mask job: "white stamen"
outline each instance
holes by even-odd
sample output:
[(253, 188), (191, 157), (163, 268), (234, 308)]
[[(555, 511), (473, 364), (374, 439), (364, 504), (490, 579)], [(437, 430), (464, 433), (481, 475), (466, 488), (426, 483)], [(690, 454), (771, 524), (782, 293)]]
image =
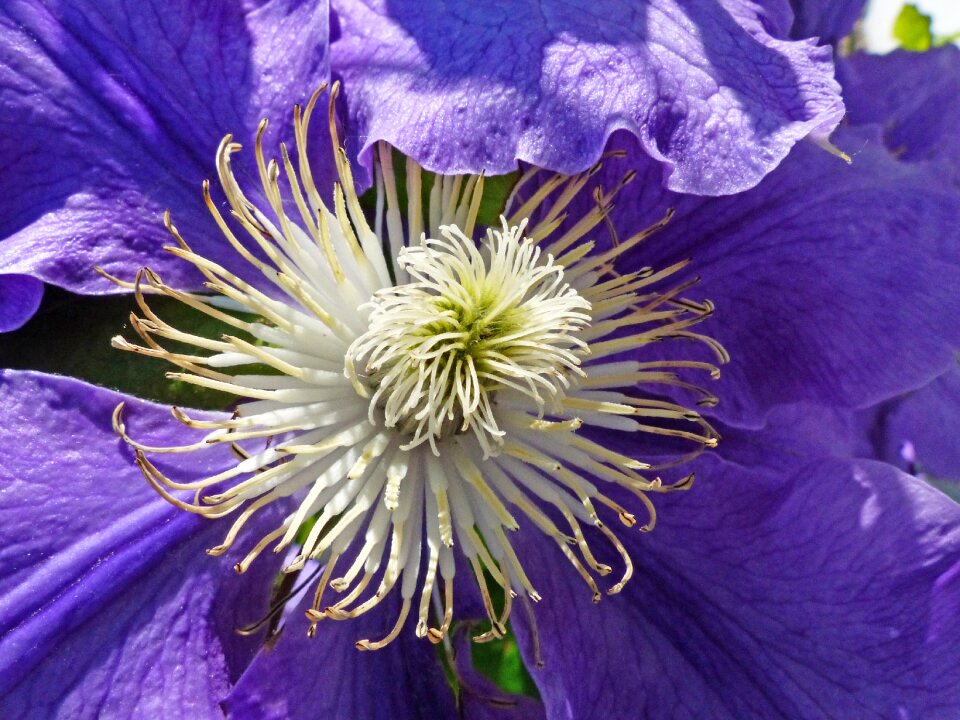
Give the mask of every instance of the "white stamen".
[[(307, 614), (311, 636), (322, 621), (346, 620), (372, 610), (397, 586), (403, 604), (389, 631), (379, 640), (360, 640), (359, 649), (377, 650), (396, 638), (414, 608), (417, 635), (441, 643), (453, 620), (454, 551), (463, 553), (477, 581), (491, 625), (477, 640), (502, 636), (516, 591), (541, 600), (509, 538), (539, 530), (553, 539), (597, 600), (603, 595), (597, 581), (613, 570), (596, 559), (590, 543), (608, 541), (624, 563), (621, 579), (606, 592), (617, 593), (633, 573), (631, 557), (600, 515), (618, 516), (627, 528), (637, 523), (634, 515), (609, 497), (604, 489), (616, 485), (638, 499), (653, 526), (656, 510), (646, 494), (688, 488), (692, 475), (672, 485), (641, 475), (654, 464), (625, 454), (619, 442), (641, 432), (693, 444), (694, 452), (656, 465), (664, 469), (716, 444), (716, 433), (698, 413), (668, 400), (643, 396), (640, 385), (701, 392), (701, 405), (716, 399), (678, 376), (686, 370), (720, 373), (714, 365), (698, 361), (636, 358), (648, 344), (675, 336), (702, 341), (725, 362), (723, 347), (689, 328), (709, 316), (714, 306), (683, 299), (689, 282), (658, 292), (651, 288), (685, 267), (686, 260), (658, 273), (648, 268), (618, 276), (613, 263), (652, 232), (644, 231), (600, 253), (583, 237), (605, 220), (618, 189), (593, 192), (596, 206), (579, 217), (566, 217), (597, 168), (570, 177), (526, 171), (521, 179), (527, 199), (514, 210), (512, 194), (498, 226), (475, 238), (484, 178), (433, 177), (426, 208), (418, 201), (429, 180), (412, 160), (405, 161), (408, 202), (404, 227), (391, 148), (381, 143), (376, 150), (377, 210), (372, 225), (365, 219), (333, 117), (334, 85), (328, 118), (340, 180), (331, 193), (314, 185), (306, 149), (307, 127), (320, 93), (294, 112), (296, 152), (268, 162), (263, 153), (264, 121), (256, 137), (255, 156), (268, 207), (256, 209), (242, 193), (229, 160), (240, 147), (227, 136), (217, 152), (217, 169), (231, 212), (224, 218), (204, 183), (206, 205), (229, 245), (263, 280), (258, 287), (191, 250), (167, 215), (164, 220), (178, 246), (170, 249), (207, 278), (212, 295), (178, 292), (146, 268), (128, 286), (144, 314), (130, 323), (144, 345), (114, 338), (116, 348), (166, 360), (180, 369), (171, 378), (235, 395), (242, 403), (231, 417), (201, 420), (175, 408), (174, 417), (200, 435), (196, 442), (166, 448), (130, 438), (119, 406), (113, 428), (134, 450), (137, 464), (150, 484), (174, 506), (212, 519), (236, 513), (224, 540), (210, 554), (224, 554), (253, 516), (272, 502), (287, 502), (284, 519), (235, 566), (242, 573), (266, 549), (296, 553), (283, 572), (296, 572), (312, 558), (326, 563)], [(233, 466), (200, 480), (182, 482), (166, 477), (147, 455), (205, 451), (225, 445), (239, 458)], [(168, 296), (228, 326), (227, 335), (209, 338), (177, 330), (156, 315), (145, 300), (147, 292)], [(503, 588), (504, 606), (495, 609), (489, 581)], [(231, 222), (247, 232), (245, 243), (233, 233)]]
[(438, 441), (453, 432), (473, 431), (486, 455), (497, 452), (504, 436), (496, 421), (492, 400), (496, 391), (510, 386), (526, 394), (542, 415), (548, 401), (553, 409), (568, 385), (566, 373), (577, 373), (587, 345), (575, 335), (590, 323), (590, 304), (563, 280), (563, 269), (522, 234), (527, 222), (511, 228), (502, 217), (503, 229), (489, 229), (482, 250), (455, 226), (442, 226), (440, 240), (421, 238), (419, 246), (402, 248), (396, 263), (414, 279), (410, 283), (382, 290), (373, 297), (367, 330), (347, 350), (347, 362), (352, 368), (364, 367), (364, 383), (371, 391), (369, 419), (382, 412), (385, 426), (412, 437), (401, 448), (408, 451), (428, 441), (435, 455), (439, 455)]

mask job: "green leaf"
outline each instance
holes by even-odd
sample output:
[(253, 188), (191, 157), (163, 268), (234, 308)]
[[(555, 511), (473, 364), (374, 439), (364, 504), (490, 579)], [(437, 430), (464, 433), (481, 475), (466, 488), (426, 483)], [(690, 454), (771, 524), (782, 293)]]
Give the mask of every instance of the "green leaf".
[(905, 4), (894, 23), (893, 35), (899, 42), (902, 48), (910, 51), (921, 52), (929, 50), (933, 46), (932, 23), (931, 17), (923, 14), (914, 4)]

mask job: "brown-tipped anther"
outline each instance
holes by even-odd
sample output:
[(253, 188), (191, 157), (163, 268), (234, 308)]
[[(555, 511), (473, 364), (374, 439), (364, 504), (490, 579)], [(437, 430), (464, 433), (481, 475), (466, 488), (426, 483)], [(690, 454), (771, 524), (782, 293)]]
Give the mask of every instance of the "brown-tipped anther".
[(491, 628), (491, 629), (482, 633), (472, 636), (472, 640), (478, 644), (482, 644), (503, 638), (505, 633), (500, 631), (496, 628)]
[(333, 606), (328, 606), (323, 611), (323, 616), (336, 620), (344, 620), (349, 619), (353, 615), (349, 612)]
[(99, 266), (94, 266), (93, 269), (97, 274), (119, 287), (129, 290), (133, 290), (135, 286), (131, 282), (123, 280), (109, 273), (103, 268)]
[(693, 486), (695, 479), (695, 473), (691, 473), (678, 481), (670, 485), (667, 485), (663, 488), (667, 491), (687, 491)]
[(123, 422), (123, 414), (125, 407), (125, 403), (120, 401), (114, 409), (112, 416), (112, 427), (115, 433), (121, 436), (125, 436), (125, 426)]

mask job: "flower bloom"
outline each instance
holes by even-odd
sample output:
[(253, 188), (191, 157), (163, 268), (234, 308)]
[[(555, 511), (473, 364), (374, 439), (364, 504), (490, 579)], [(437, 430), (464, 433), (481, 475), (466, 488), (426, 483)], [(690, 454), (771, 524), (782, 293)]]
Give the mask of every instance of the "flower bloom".
[[(454, 546), (472, 568), (492, 628), (479, 638), (502, 637), (515, 593), (540, 601), (508, 536), (525, 524), (553, 539), (599, 602), (601, 593), (594, 576), (609, 575), (613, 568), (597, 560), (582, 527), (594, 526), (620, 557), (624, 573), (606, 592), (618, 594), (634, 572), (631, 558), (601, 512), (633, 528), (637, 517), (610, 497), (608, 486), (629, 490), (648, 519), (640, 527), (652, 530), (656, 515), (649, 495), (689, 486), (692, 475), (665, 485), (651, 464), (621, 452), (622, 437), (640, 432), (686, 441), (696, 448), (716, 446), (717, 435), (699, 413), (648, 390), (659, 384), (698, 393), (702, 405), (714, 404), (713, 396), (677, 376), (682, 369), (720, 375), (709, 362), (643, 357), (645, 347), (671, 337), (701, 341), (727, 361), (722, 347), (691, 329), (712, 314), (713, 306), (682, 297), (691, 283), (662, 286), (687, 263), (617, 273), (617, 260), (658, 228), (648, 228), (600, 252), (582, 238), (605, 220), (618, 189), (588, 188), (596, 169), (571, 177), (549, 176), (526, 201), (508, 202), (499, 227), (476, 230), (484, 177), (432, 177), (427, 207), (421, 207), (422, 170), (407, 160), (407, 228), (402, 227), (393, 157), (385, 143), (378, 147), (377, 182), (382, 194), (372, 228), (362, 212), (334, 122), (335, 85), (328, 114), (339, 174), (331, 212), (309, 173), (307, 138), (319, 91), (295, 118), (299, 175), (284, 144), (281, 159), (298, 222), (286, 214), (278, 161), (266, 161), (259, 132), (255, 157), (273, 218), (246, 199), (231, 169), (231, 155), (240, 148), (227, 136), (218, 150), (217, 168), (232, 214), (267, 260), (259, 259), (236, 236), (205, 189), (208, 207), (229, 244), (274, 286), (273, 296), (193, 251), (167, 216), (167, 225), (179, 245), (170, 251), (195, 265), (218, 295), (184, 294), (147, 268), (133, 285), (145, 317), (131, 319), (145, 345), (114, 338), (116, 347), (167, 360), (185, 370), (170, 378), (232, 393), (244, 401), (228, 419), (199, 421), (176, 411), (184, 425), (206, 431), (195, 443), (166, 448), (143, 445), (127, 434), (120, 405), (114, 422), (148, 480), (171, 504), (210, 519), (237, 514), (224, 540), (209, 553), (224, 554), (254, 513), (301, 492), (294, 508), (235, 566), (241, 573), (269, 546), (276, 553), (300, 545), (284, 572), (299, 572), (310, 558), (325, 561), (307, 616), (312, 622), (360, 616), (375, 607), (397, 586), (403, 603), (395, 623), (383, 639), (358, 641), (360, 649), (381, 649), (398, 635), (415, 604), (418, 636), (441, 642), (453, 618)], [(236, 467), (186, 484), (162, 472), (149, 458), (157, 453), (199, 453), (221, 443), (239, 448)], [(189, 305), (243, 333), (215, 339), (179, 331), (150, 310), (142, 284)], [(568, 217), (569, 207), (584, 192), (596, 203), (582, 216)], [(236, 444), (252, 438), (280, 440), (249, 455)], [(487, 576), (502, 589), (503, 609), (493, 607)], [(201, 354), (164, 349), (165, 340), (194, 346)], [(259, 319), (247, 321), (223, 313), (226, 306)], [(268, 365), (276, 374), (247, 374), (245, 368)], [(517, 185), (522, 188), (540, 173), (531, 167)], [(430, 612), (442, 603), (443, 612), (431, 628)], [(176, 491), (194, 491), (191, 502), (177, 498)], [(331, 601), (324, 596), (328, 584), (339, 594)]]
[[(123, 421), (137, 441), (159, 448), (194, 443), (198, 434), (170, 420), (170, 409), (65, 377), (18, 371), (0, 371), (4, 423), (0, 423), (0, 715), (13, 718), (160, 717), (315, 718), (462, 716), (502, 711), (554, 717), (749, 718), (790, 717), (951, 717), (960, 704), (957, 504), (927, 485), (877, 461), (857, 460), (845, 414), (922, 385), (952, 366), (958, 339), (958, 201), (936, 156), (942, 140), (919, 131), (952, 128), (931, 122), (952, 96), (943, 72), (913, 75), (914, 97), (938, 88), (945, 94), (902, 115), (893, 133), (875, 94), (848, 85), (849, 105), (880, 126), (843, 129), (837, 144), (856, 153), (849, 169), (816, 149), (799, 147), (753, 190), (728, 199), (695, 199), (663, 191), (663, 166), (622, 134), (612, 141), (629, 155), (609, 158), (594, 180), (615, 186), (627, 169), (638, 174), (621, 192), (609, 218), (626, 238), (677, 209), (670, 222), (645, 244), (622, 255), (620, 265), (665, 268), (692, 255), (695, 261), (675, 272), (668, 287), (703, 276), (687, 297), (714, 299), (719, 310), (706, 328), (731, 351), (732, 360), (710, 387), (724, 402), (698, 410), (724, 438), (683, 467), (698, 474), (693, 491), (655, 497), (659, 520), (654, 533), (618, 532), (634, 564), (634, 577), (615, 598), (596, 604), (550, 536), (534, 530), (510, 535), (531, 583), (543, 597), (530, 614), (516, 607), (510, 621), (543, 702), (522, 702), (474, 687), (465, 652), (457, 658), (461, 695), (454, 698), (434, 648), (415, 636), (415, 620), (379, 653), (357, 653), (355, 640), (385, 638), (403, 607), (398, 587), (373, 611), (346, 622), (319, 621), (313, 641), (303, 632), (238, 637), (236, 629), (269, 614), (274, 580), (285, 558), (264, 551), (241, 577), (228, 570), (285, 517), (280, 501), (253, 514), (223, 559), (209, 558), (202, 551), (221, 542), (237, 514), (214, 523), (173, 508), (144, 483), (132, 449), (116, 439), (110, 413), (123, 401)], [(318, 81), (293, 61), (309, 60), (302, 43), (285, 42), (310, 27), (296, 2), (230, 4), (231, 12), (167, 15), (149, 2), (103, 5), (14, 2), (0, 9), (4, 53), (22, 41), (31, 61), (13, 67), (3, 54), (3, 106), (20, 112), (14, 145), (0, 145), (17, 164), (0, 199), (27, 210), (1, 215), (16, 231), (0, 247), (26, 264), (31, 243), (60, 250), (49, 281), (69, 285), (97, 261), (124, 278), (146, 263), (177, 287), (184, 263), (159, 251), (160, 209), (172, 206), (195, 251), (239, 275), (246, 265), (219, 233), (201, 234), (191, 173), (170, 176), (171, 157), (179, 173), (188, 159), (203, 173), (223, 131), (244, 127), (251, 144), (261, 115), (274, 116)], [(180, 107), (165, 83), (140, 82), (144, 68), (171, 68), (188, 57), (186, 70), (161, 74), (186, 94), (197, 83), (211, 94), (180, 116), (211, 122), (151, 122), (154, 113), (104, 112), (101, 103), (126, 97), (123, 88), (153, 88), (159, 114)], [(229, 442), (198, 453), (150, 455), (163, 475), (189, 484), (236, 468)], [(105, 96), (69, 79), (23, 91), (23, 78), (52, 68), (92, 67), (82, 78), (123, 79), (122, 87)], [(458, 617), (486, 615), (468, 562), (455, 576)], [(667, 438), (621, 432), (621, 453), (652, 462)], [(427, 138), (453, 155), (458, 142), (486, 134), (440, 123)], [(599, 564), (623, 568), (623, 559), (592, 525), (581, 523)], [(453, 112), (458, 107), (442, 82), (422, 104)], [(102, 192), (139, 171), (144, 194)], [(604, 226), (584, 238), (602, 253), (614, 245)], [(601, 484), (624, 507), (638, 500), (629, 489)], [(313, 602), (307, 592), (287, 620), (292, 631)], [(240, 67), (241, 88), (209, 72)], [(534, 126), (580, 105), (552, 104)], [(260, 81), (277, 89), (277, 106), (243, 102), (269, 96)], [(771, 33), (790, 25), (769, 10), (763, 25)], [(195, 19), (193, 31), (171, 21), (156, 29), (153, 17)], [(55, 146), (65, 161), (54, 165), (37, 149)], [(257, 207), (270, 208), (251, 183), (243, 187)], [(482, 171), (482, 156), (468, 156), (464, 170)], [(706, 351), (705, 344), (680, 342), (684, 354)], [(196, 421), (222, 421), (223, 415), (189, 412)], [(242, 124), (220, 113), (243, 106)], [(534, 193), (552, 176), (541, 174), (527, 188)], [(173, 199), (150, 194), (159, 188), (177, 188)], [(257, 451), (255, 439), (238, 441), (240, 451)], [(325, 158), (318, 153), (315, 177), (321, 185)], [(576, 84), (543, 82), (560, 94)], [(77, 36), (98, 52), (81, 56)], [(202, 129), (209, 143), (198, 143), (190, 128)], [(671, 348), (665, 341), (646, 348), (654, 354)], [(286, 71), (311, 79), (303, 88)], [(465, 633), (451, 625), (455, 647)], [(573, 202), (570, 220), (586, 210)]]
[[(390, 2), (400, 17), (382, 16), (362, 3), (339, 3), (335, 23), (344, 29), (337, 69), (364, 106), (352, 106), (354, 130), (389, 142), (434, 170), (455, 174), (512, 172), (518, 159), (565, 173), (581, 172), (596, 162), (611, 131), (632, 123), (654, 157), (662, 159), (672, 188), (711, 194), (732, 192), (754, 184), (778, 164), (792, 144), (808, 134), (832, 130), (843, 114), (829, 49), (784, 39), (788, 25), (782, 11), (700, 1), (684, 8), (671, 1), (637, 5), (623, 2), (590, 2), (590, 18), (569, 6), (544, 5), (547, 16), (511, 5), (463, 3), (464, 22), (448, 9)], [(199, 7), (188, 1), (125, 0), (121, 2), (13, 0), (0, 7), (0, 105), (4, 110), (0, 163), (6, 170), (0, 181), (0, 332), (17, 328), (37, 310), (44, 282), (88, 295), (117, 291), (88, 269), (97, 264), (115, 275), (129, 276), (146, 260), (171, 283), (196, 286), (202, 278), (159, 250), (166, 238), (157, 218), (168, 208), (175, 208), (181, 221), (199, 222), (205, 212), (194, 188), (207, 174), (208, 160), (226, 131), (251, 144), (261, 117), (279, 118), (329, 76), (331, 11), (326, 2), (295, 0), (287, 2), (214, 0)], [(394, 105), (393, 122), (412, 110), (418, 113), (394, 133), (379, 117)], [(194, 248), (217, 259), (219, 238), (195, 237)], [(421, 118), (418, 109), (443, 106), (449, 110)], [(409, 54), (414, 40), (429, 62)], [(395, 26), (414, 20), (409, 37)], [(633, 89), (638, 77), (646, 82), (640, 95)], [(57, 147), (58, 162), (49, 162), (50, 147)], [(550, 50), (541, 68), (540, 45)], [(352, 38), (364, 28), (372, 38)]]

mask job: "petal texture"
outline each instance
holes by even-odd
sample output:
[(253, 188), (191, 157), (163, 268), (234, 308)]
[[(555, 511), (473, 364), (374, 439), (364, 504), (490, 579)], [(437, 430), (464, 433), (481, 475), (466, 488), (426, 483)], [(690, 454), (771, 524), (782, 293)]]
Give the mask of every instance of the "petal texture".
[[(960, 507), (924, 483), (880, 463), (825, 460), (796, 468), (793, 474), (768, 474), (744, 469), (714, 458), (703, 458), (694, 490), (661, 503), (661, 520), (653, 534), (629, 537), (638, 572), (623, 594), (592, 605), (588, 589), (570, 582), (554, 553), (544, 552), (532, 578), (545, 599), (535, 607), (545, 670), (533, 673), (551, 718), (609, 717), (750, 719), (847, 717), (868, 718), (952, 718), (960, 707), (960, 614)], [(530, 627), (520, 628), (520, 640), (529, 638)]]
[(899, 50), (882, 56), (859, 53), (844, 60), (838, 70), (842, 78), (849, 109), (848, 121), (856, 124), (877, 123), (883, 125), (883, 142), (900, 160), (911, 161), (935, 159), (946, 163), (955, 184), (960, 184), (960, 134), (956, 129), (960, 121), (960, 48), (950, 45), (921, 53)]
[(34, 314), (39, 306), (43, 296), (43, 283), (35, 278), (23, 275), (6, 275), (0, 274), (0, 333), (18, 329)]
[(866, 5), (866, 0), (843, 0), (839, 3), (835, 0), (790, 0), (796, 16), (791, 35), (797, 38), (817, 37), (824, 43), (835, 43), (852, 31), (854, 24)]
[[(772, 406), (803, 401), (850, 408), (863, 408), (929, 382), (950, 367), (960, 338), (960, 280), (960, 193), (942, 182), (941, 166), (933, 163), (899, 163), (884, 150), (875, 127), (838, 132), (838, 143), (860, 149), (852, 166), (841, 165), (814, 146), (800, 147), (755, 189), (733, 197), (709, 199), (664, 193), (652, 180), (649, 165), (619, 198), (613, 221), (623, 238), (655, 222), (672, 205), (677, 213), (665, 227), (643, 243), (624, 262), (623, 267), (663, 267), (690, 257), (686, 278), (702, 278), (690, 295), (714, 301), (717, 315), (697, 329), (723, 342), (732, 359), (709, 389), (722, 399), (715, 414), (730, 422), (758, 426)], [(629, 168), (644, 167), (640, 152), (621, 136), (615, 145), (628, 149), (627, 160), (607, 162), (608, 185), (615, 183)], [(676, 350), (646, 348), (667, 354)]]
[(775, 3), (767, 12), (750, 2), (648, 0), (640, 3), (621, 0), (546, 2), (415, 2), (376, 0), (344, 0), (334, 3), (340, 34), (332, 47), (332, 67), (345, 81), (354, 131), (363, 157), (376, 140), (386, 140), (430, 169), (446, 173), (485, 172), (496, 174), (512, 171), (519, 160), (563, 172), (581, 171), (597, 160), (611, 132), (622, 127), (637, 136), (644, 152), (661, 163), (663, 179), (672, 190), (709, 195), (728, 194), (751, 187), (779, 163), (799, 138), (831, 131), (843, 114), (829, 48), (777, 39), (767, 29), (784, 25), (784, 6)]
[(206, 213), (200, 191), (201, 180), (214, 174), (214, 153), (223, 135), (232, 131), (240, 142), (250, 142), (261, 116), (287, 120), (293, 103), (310, 94), (327, 76), (326, 47), (328, 16), (325, 3), (300, 0), (225, 0), (160, 2), (136, 0), (78, 1), (11, 0), (0, 7), (0, 160), (0, 276), (23, 273), (80, 293), (110, 292), (114, 287), (92, 271), (96, 264), (126, 280), (148, 263), (175, 284), (198, 285), (198, 276), (184, 273), (184, 265), (161, 250), (170, 241), (161, 221), (164, 209), (171, 208), (188, 241), (208, 257), (218, 259), (223, 242)]
[[(275, 568), (267, 561), (242, 578), (234, 575), (229, 558), (211, 559), (203, 551), (219, 543), (227, 527), (197, 519), (169, 506), (147, 486), (126, 449), (122, 449), (111, 428), (111, 412), (122, 396), (69, 379), (5, 370), (0, 376), (0, 395), (6, 413), (0, 434), (0, 648), (0, 713), (4, 718), (187, 717), (203, 719), (222, 717), (218, 704), (256, 650), (257, 638), (242, 638), (233, 631), (264, 613)], [(178, 443), (177, 428), (167, 409), (128, 399), (128, 420), (153, 440)], [(215, 459), (174, 461), (186, 478), (217, 466)]]
[(957, 439), (960, 435), (960, 369), (954, 367), (942, 376), (920, 389), (864, 413), (868, 426), (868, 440), (871, 444), (870, 454), (912, 473), (922, 472), (936, 481), (960, 482), (960, 444)]
[(382, 717), (400, 720), (458, 718), (452, 692), (447, 684), (436, 648), (425, 640), (416, 638), (413, 631), (413, 619), (394, 642), (381, 651), (359, 652), (354, 645), (361, 638), (379, 638), (388, 632), (401, 605), (395, 596), (386, 599), (377, 611), (346, 621), (327, 620), (318, 624), (315, 638), (307, 638), (303, 612), (310, 607), (313, 591), (307, 590), (298, 609), (294, 610), (276, 644), (261, 650), (226, 702), (228, 717), (238, 720), (310, 720), (317, 718), (336, 720)]

